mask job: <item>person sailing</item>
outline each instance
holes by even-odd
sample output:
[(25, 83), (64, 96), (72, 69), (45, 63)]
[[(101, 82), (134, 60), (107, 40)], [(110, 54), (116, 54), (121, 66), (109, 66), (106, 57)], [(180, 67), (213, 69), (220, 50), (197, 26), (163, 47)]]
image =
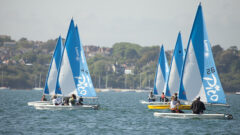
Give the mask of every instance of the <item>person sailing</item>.
[(79, 105), (83, 105), (83, 100), (82, 96), (78, 99), (78, 103), (77, 104)]
[(71, 98), (69, 100), (69, 105), (72, 106), (76, 104), (76, 95), (74, 94), (72, 94)]
[(192, 103), (191, 107), (193, 114), (203, 114), (203, 111), (206, 110), (204, 103), (200, 101), (200, 97), (199, 97)]
[(44, 94), (41, 99), (41, 101), (47, 101), (46, 97), (45, 96)]
[(179, 94), (175, 93), (174, 94), (175, 101), (178, 101), (178, 96), (177, 95)]
[(183, 111), (179, 109), (180, 105), (180, 101), (176, 101), (174, 96), (172, 96), (171, 99), (170, 105), (170, 109), (172, 113), (185, 113)]
[(62, 98), (55, 96), (57, 95), (53, 95), (52, 100), (53, 105), (61, 105), (62, 100), (60, 99)]
[(163, 91), (162, 94), (160, 98), (160, 102), (168, 102), (168, 100), (165, 95)]
[(150, 101), (148, 102), (154, 102), (156, 100), (154, 94), (153, 96), (152, 90), (149, 94), (148, 100)]

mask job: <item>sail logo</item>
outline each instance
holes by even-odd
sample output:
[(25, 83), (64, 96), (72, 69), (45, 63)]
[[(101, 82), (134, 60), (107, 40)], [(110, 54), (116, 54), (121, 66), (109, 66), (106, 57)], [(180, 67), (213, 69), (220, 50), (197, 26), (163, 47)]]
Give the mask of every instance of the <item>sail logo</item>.
[(82, 76), (76, 77), (74, 78), (78, 79), (77, 89), (81, 95), (86, 95), (87, 93), (86, 89), (85, 91), (86, 87), (89, 87), (87, 81), (86, 83), (86, 79), (84, 75), (80, 75)]
[(82, 50), (81, 56), (83, 64), (85, 63), (84, 55), (82, 54), (84, 54)]
[(212, 67), (211, 69), (207, 69), (207, 73), (210, 74), (210, 72), (212, 73), (210, 77), (204, 77), (203, 80), (205, 80), (208, 85), (206, 88), (207, 92), (207, 95), (210, 96), (210, 100), (212, 101), (216, 101), (214, 102), (218, 101), (218, 97), (217, 92), (218, 91), (220, 90), (220, 86), (218, 85), (217, 84), (217, 79), (213, 73), (214, 72), (215, 72), (214, 68)]
[(80, 59), (79, 50), (78, 52), (78, 47), (75, 47), (76, 54), (77, 56), (76, 55), (76, 60), (79, 61)]
[(204, 40), (204, 51), (205, 49), (204, 54), (206, 58), (207, 56), (208, 58), (209, 54), (208, 41), (209, 40)]

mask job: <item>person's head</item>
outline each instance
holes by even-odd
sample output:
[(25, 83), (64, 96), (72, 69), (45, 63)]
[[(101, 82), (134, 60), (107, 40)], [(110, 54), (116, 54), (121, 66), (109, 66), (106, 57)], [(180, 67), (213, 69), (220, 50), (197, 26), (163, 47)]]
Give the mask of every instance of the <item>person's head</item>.
[(174, 100), (176, 98), (173, 96), (172, 95), (171, 100)]
[(162, 95), (164, 95), (164, 92), (162, 92)]
[(73, 99), (76, 99), (76, 95), (74, 94), (72, 94)]
[(53, 95), (53, 99), (56, 99), (58, 97), (55, 95)]
[(44, 98), (45, 96), (46, 95), (41, 96)]
[(177, 96), (177, 93), (174, 93), (175, 96)]
[(200, 97), (199, 97), (195, 100), (200, 101)]

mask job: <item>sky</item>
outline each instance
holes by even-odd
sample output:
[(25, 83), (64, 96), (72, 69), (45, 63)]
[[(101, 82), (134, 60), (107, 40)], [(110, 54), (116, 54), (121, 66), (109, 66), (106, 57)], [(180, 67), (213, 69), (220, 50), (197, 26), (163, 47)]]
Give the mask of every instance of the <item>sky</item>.
[(0, 35), (10, 35), (14, 40), (18, 40), (23, 37), (27, 38), (28, 40), (41, 41), (46, 41), (50, 39), (55, 39), (60, 35), (65, 39), (71, 18), (73, 18), (79, 29), (81, 41), (83, 45), (94, 45), (103, 47), (112, 47), (113, 44), (119, 42), (129, 42), (138, 44), (142, 46), (164, 45), (165, 50), (173, 50), (177, 39), (178, 32), (181, 31), (184, 48), (186, 48), (197, 9), (200, 1), (203, 8), (203, 12), (206, 25), (210, 42), (213, 45), (219, 44), (226, 49), (232, 46), (236, 46), (240, 48), (240, 16), (240, 0), (0, 0)]

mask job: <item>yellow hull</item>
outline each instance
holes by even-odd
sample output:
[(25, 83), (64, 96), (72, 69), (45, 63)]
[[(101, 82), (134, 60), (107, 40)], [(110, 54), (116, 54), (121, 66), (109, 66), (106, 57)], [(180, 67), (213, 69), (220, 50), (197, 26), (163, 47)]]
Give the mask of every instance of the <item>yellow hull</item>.
[[(170, 105), (169, 104), (167, 105), (148, 105), (148, 108), (151, 109), (170, 109)], [(190, 110), (191, 105), (180, 105), (179, 109), (182, 110)]]

